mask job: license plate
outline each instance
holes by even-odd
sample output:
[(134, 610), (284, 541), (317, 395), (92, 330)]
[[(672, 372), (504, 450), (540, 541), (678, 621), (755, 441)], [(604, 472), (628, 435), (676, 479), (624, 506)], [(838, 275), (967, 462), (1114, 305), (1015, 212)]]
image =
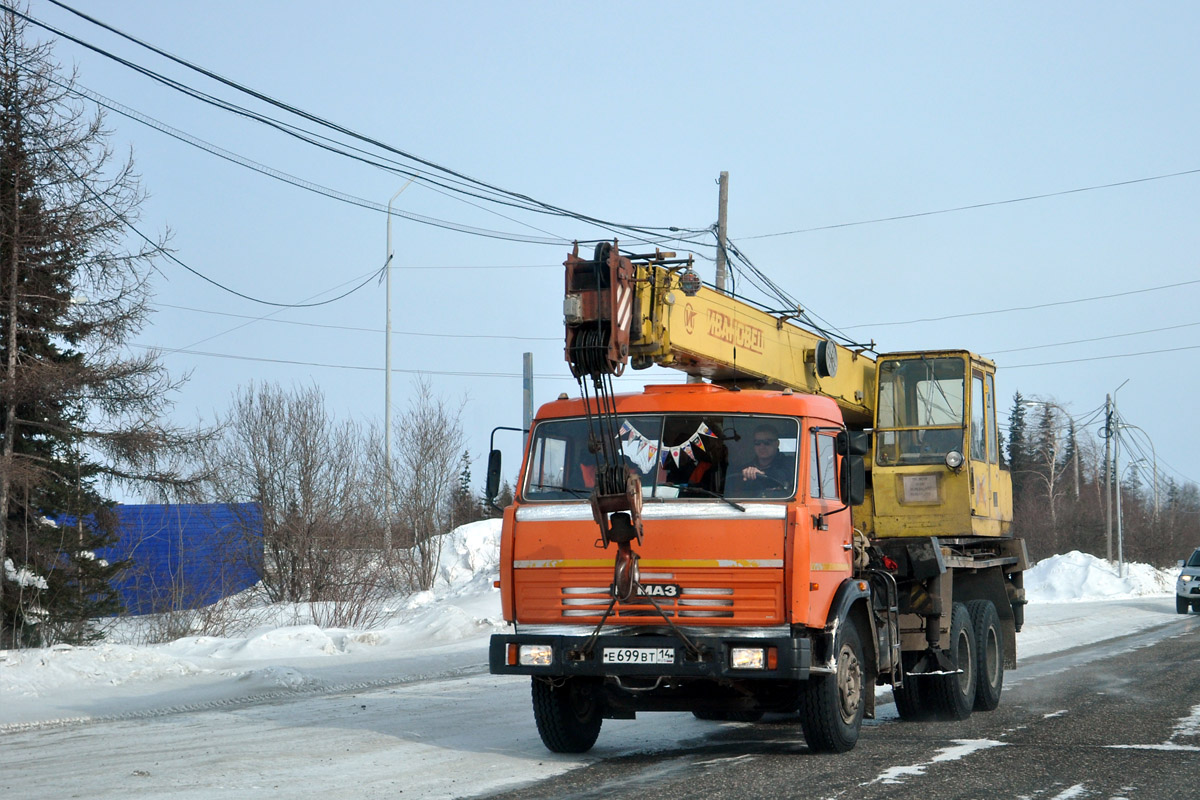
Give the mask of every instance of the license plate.
[(675, 648), (644, 648), (630, 647), (628, 648), (604, 648), (602, 659), (604, 664), (675, 664)]

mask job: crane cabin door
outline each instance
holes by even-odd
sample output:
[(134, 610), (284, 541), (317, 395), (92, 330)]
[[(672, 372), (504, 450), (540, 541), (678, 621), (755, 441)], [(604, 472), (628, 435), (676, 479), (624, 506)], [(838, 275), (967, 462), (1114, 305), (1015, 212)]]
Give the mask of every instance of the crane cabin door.
[(1004, 513), (1002, 500), (1011, 490), (1007, 472), (1001, 475), (993, 367), (988, 363), (972, 359), (970, 385), (969, 464), (971, 484), (971, 498), (972, 530), (978, 535), (999, 535), (1006, 516), (1011, 520), (1011, 514)]

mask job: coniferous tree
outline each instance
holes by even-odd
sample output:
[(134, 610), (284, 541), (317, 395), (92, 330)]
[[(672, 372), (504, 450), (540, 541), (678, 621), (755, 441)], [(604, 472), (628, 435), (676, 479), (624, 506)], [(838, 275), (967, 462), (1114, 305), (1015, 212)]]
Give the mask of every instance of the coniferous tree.
[(1029, 467), (1028, 437), (1025, 417), (1026, 401), (1018, 390), (1014, 395), (1009, 420), (1009, 431), (1007, 447), (1008, 455), (1008, 462), (1012, 478), (1014, 498), (1014, 504), (1024, 495), (1026, 472)]
[(154, 353), (129, 354), (125, 346), (146, 320), (151, 260), (160, 247), (149, 244), (132, 252), (126, 245), (127, 226), (133, 223), (142, 195), (130, 161), (114, 161), (100, 115), (91, 116), (71, 92), (74, 76), (61, 74), (48, 44), (29, 43), (20, 14), (0, 10), (0, 564), (0, 647), (54, 641), (87, 641), (95, 635), (90, 620), (117, 607), (108, 581), (119, 567), (94, 556), (115, 530), (110, 505), (101, 493), (106, 480), (172, 483), (176, 473), (162, 466), (163, 459), (183, 446), (185, 438), (158, 423), (173, 385)]
[(479, 504), (472, 491), (471, 485), (472, 479), (470, 467), (471, 461), (469, 451), (465, 449), (460, 458), (459, 481), (452, 500), (452, 519), (451, 524), (455, 527), (479, 520), (483, 517)]

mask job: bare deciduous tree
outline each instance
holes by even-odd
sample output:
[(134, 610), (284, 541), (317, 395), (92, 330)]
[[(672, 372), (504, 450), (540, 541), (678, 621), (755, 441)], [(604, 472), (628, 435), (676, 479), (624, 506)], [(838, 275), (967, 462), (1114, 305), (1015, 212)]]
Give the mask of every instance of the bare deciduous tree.
[(378, 546), (377, 514), (368, 496), (362, 433), (353, 422), (336, 422), (326, 407), (323, 395), (315, 386), (288, 391), (270, 384), (246, 387), (237, 396), (222, 429), (223, 437), (207, 458), (204, 470), (212, 476), (206, 486), (208, 497), (221, 502), (254, 502), (260, 506), (264, 556), (259, 573), (268, 597), (276, 601), (305, 602), (332, 602), (366, 584), (374, 587), (382, 582), (362, 572), (371, 562), (358, 554)]
[(427, 378), (414, 381), (412, 397), (407, 408), (394, 426), (394, 457), (390, 476), (384, 472), (382, 455), (377, 449), (373, 455), (380, 481), (391, 481), (393, 504), (389, 515), (395, 526), (396, 543), (408, 553), (397, 561), (406, 583), (413, 588), (427, 590), (432, 587), (439, 566), (441, 535), (449, 531), (452, 523), (454, 500), (460, 477), (460, 455), (463, 451), (465, 439), (461, 423), (461, 406), (455, 407), (435, 394)]

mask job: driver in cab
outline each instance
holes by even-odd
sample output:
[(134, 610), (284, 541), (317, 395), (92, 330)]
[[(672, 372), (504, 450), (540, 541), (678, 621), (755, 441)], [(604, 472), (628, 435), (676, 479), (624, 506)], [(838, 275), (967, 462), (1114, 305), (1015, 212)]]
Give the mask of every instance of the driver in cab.
[(795, 469), (792, 459), (780, 453), (780, 442), (778, 432), (767, 423), (755, 427), (753, 438), (753, 460), (739, 471), (738, 476), (741, 480), (741, 484), (738, 488), (761, 495), (771, 494), (790, 493)]

